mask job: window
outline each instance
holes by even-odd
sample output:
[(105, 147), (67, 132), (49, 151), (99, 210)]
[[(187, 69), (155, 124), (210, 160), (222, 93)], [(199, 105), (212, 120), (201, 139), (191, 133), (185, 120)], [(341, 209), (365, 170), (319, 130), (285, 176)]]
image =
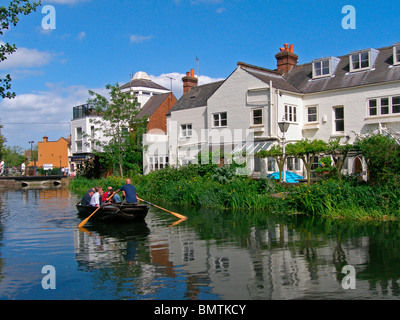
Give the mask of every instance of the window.
[(380, 99), (381, 105), (381, 113), (382, 115), (389, 114), (389, 99), (387, 98), (382, 98)]
[(309, 123), (312, 122), (317, 122), (318, 120), (317, 106), (308, 106), (306, 107), (307, 111), (307, 121), (305, 121)]
[(76, 141), (76, 150), (77, 152), (81, 152), (82, 150), (82, 141)]
[(396, 114), (400, 113), (400, 96), (394, 96), (390, 97), (374, 98), (368, 100), (368, 115), (371, 116), (378, 116), (385, 115)]
[(369, 66), (369, 53), (367, 52), (363, 52), (365, 53), (359, 53), (351, 55), (351, 69), (354, 70), (362, 69), (370, 67)]
[(342, 106), (337, 106), (339, 107), (334, 107), (334, 116), (335, 132), (344, 132), (344, 107)]
[(313, 78), (318, 78), (325, 77), (333, 75), (340, 61), (340, 59), (332, 56), (330, 57), (323, 58), (317, 59), (312, 61), (312, 74)]
[(219, 113), (213, 114), (213, 126), (216, 127), (223, 127), (227, 126), (227, 113), (225, 112), (221, 112), (223, 113)]
[(377, 101), (376, 99), (372, 99), (370, 100), (369, 101), (369, 115), (372, 116), (377, 115)]
[(323, 61), (318, 61), (313, 63), (313, 67), (314, 77), (319, 77), (323, 76), (330, 75), (330, 61), (328, 60), (321, 60)]
[(351, 72), (368, 69), (372, 68), (373, 65), (379, 53), (380, 52), (374, 49), (368, 49), (366, 50), (359, 51), (351, 53), (350, 54), (350, 72)]
[(393, 49), (393, 64), (395, 65), (400, 64), (400, 44), (397, 45), (399, 46), (394, 46)]
[(400, 113), (400, 96), (396, 96), (398, 97), (392, 97), (392, 113)]
[(81, 127), (77, 127), (76, 130), (76, 140), (82, 140), (82, 129)]
[(262, 125), (263, 123), (263, 110), (261, 109), (253, 109), (252, 112), (252, 124), (255, 125)]
[(275, 172), (276, 170), (276, 162), (275, 158), (269, 157), (268, 159), (268, 163), (267, 168), (268, 172)]
[(287, 167), (289, 171), (299, 171), (300, 169), (300, 162), (299, 158), (289, 157), (287, 159)]
[(296, 106), (289, 105), (285, 105), (285, 120), (291, 122), (297, 122), (297, 110)]
[(149, 166), (151, 171), (155, 171), (161, 169), (162, 169), (167, 166), (168, 166), (168, 162), (169, 160), (168, 156), (156, 156), (152, 157), (149, 157)]
[(191, 137), (192, 135), (192, 124), (184, 124), (182, 125), (181, 126), (181, 136), (182, 138)]

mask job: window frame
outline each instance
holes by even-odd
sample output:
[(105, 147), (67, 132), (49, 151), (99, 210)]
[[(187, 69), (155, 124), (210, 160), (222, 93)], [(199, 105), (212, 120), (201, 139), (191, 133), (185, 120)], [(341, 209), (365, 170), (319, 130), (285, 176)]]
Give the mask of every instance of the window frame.
[[(368, 98), (366, 102), (367, 106), (367, 117), (370, 118), (381, 117), (379, 116), (387, 117), (400, 115), (400, 95), (395, 95), (391, 96), (387, 96)], [(371, 101), (376, 101), (376, 106), (371, 106)], [(375, 109), (376, 114), (371, 114), (371, 108)], [(397, 100), (396, 102), (395, 104), (395, 99)]]
[(393, 46), (393, 65), (400, 65), (400, 44)]
[[(333, 106), (333, 113), (334, 119), (333, 124), (334, 122), (333, 132), (336, 133), (344, 133), (345, 131), (345, 125), (344, 121), (345, 121), (344, 107), (343, 105)], [(343, 114), (343, 118), (337, 118), (337, 113), (336, 113), (338, 109), (342, 109)], [(339, 123), (342, 122), (342, 124), (343, 130), (338, 130), (338, 123)]]
[(288, 104), (285, 103), (284, 110), (284, 116), (286, 121), (292, 123), (298, 123), (297, 118), (297, 107), (296, 105)]
[[(318, 78), (330, 76), (332, 73), (331, 60), (329, 59), (320, 59), (322, 60), (314, 61), (312, 64), (313, 78)], [(328, 73), (324, 73), (324, 70), (327, 68), (322, 65), (327, 62), (328, 63), (327, 70), (328, 68)], [(318, 75), (317, 73), (316, 64), (319, 64), (320, 68), (321, 69), (319, 69), (321, 73)]]
[[(221, 112), (214, 113), (212, 114), (213, 128), (222, 128), (227, 127), (227, 119), (228, 121), (227, 112), (225, 111)], [(225, 118), (220, 117), (223, 115), (224, 115), (225, 113)], [(218, 119), (215, 118), (215, 116), (218, 116)], [(225, 121), (225, 123), (223, 126), (223, 121)], [(218, 122), (217, 126), (216, 123), (216, 122)]]
[[(263, 126), (264, 124), (264, 113), (262, 108), (255, 108), (251, 110), (251, 125), (254, 126)], [(255, 111), (260, 111), (261, 113), (261, 115), (255, 116)], [(255, 119), (260, 119), (261, 121), (261, 123), (255, 123)]]
[[(319, 122), (318, 119), (319, 110), (318, 105), (310, 105), (306, 106), (306, 114), (305, 112), (306, 119), (305, 123), (310, 124), (314, 124)], [(309, 111), (311, 108), (315, 108), (315, 120), (310, 121), (310, 115), (314, 115), (314, 113), (312, 114), (309, 113)]]
[[(180, 137), (183, 138), (191, 138), (193, 135), (193, 124), (191, 123), (187, 123), (185, 124), (181, 124), (180, 127)], [(190, 125), (190, 129), (189, 127)]]
[[(360, 71), (365, 70), (367, 70), (371, 68), (371, 54), (370, 50), (366, 51), (363, 51), (350, 54), (350, 72)], [(364, 67), (362, 67), (362, 61), (366, 61), (362, 59), (362, 55), (365, 55), (363, 54), (367, 54), (367, 56), (368, 66)], [(354, 67), (355, 60), (354, 62), (352, 58), (357, 56), (358, 57), (358, 61), (359, 67), (355, 68)]]

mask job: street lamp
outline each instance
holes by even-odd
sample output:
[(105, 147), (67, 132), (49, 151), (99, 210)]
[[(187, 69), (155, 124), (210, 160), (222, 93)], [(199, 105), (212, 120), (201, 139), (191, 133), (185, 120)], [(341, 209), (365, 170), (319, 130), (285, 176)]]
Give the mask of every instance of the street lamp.
[(33, 153), (32, 148), (34, 141), (29, 141), (28, 143), (32, 144), (31, 145), (31, 163), (33, 160)]
[(282, 121), (278, 123), (279, 128), (282, 133), (282, 139), (283, 159), (284, 159), (283, 172), (282, 178), (283, 182), (286, 182), (286, 163), (285, 154), (286, 156), (285, 149), (285, 133), (287, 132), (290, 125), (290, 123), (286, 121), (285, 115), (284, 117), (283, 115)]

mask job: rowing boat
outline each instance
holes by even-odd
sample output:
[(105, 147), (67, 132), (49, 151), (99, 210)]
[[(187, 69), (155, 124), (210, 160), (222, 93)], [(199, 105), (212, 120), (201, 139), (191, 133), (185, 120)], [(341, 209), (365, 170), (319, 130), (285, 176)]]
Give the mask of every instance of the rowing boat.
[[(143, 221), (148, 213), (149, 207), (144, 204), (104, 204), (93, 216), (94, 219), (108, 221)], [(91, 215), (97, 208), (92, 206), (82, 206), (79, 202), (76, 207), (83, 219)]]

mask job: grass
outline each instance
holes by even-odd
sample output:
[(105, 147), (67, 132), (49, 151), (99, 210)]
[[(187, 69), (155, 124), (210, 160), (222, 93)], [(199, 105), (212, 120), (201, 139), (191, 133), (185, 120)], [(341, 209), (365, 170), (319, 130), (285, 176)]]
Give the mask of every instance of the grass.
[[(168, 168), (154, 172), (146, 176), (137, 176), (130, 178), (135, 186), (140, 197), (148, 200), (181, 205), (189, 205), (195, 207), (226, 209), (256, 213), (281, 213), (289, 214), (298, 213), (329, 218), (363, 221), (376, 220), (397, 220), (400, 216), (400, 190), (386, 186), (356, 185), (350, 181), (327, 180), (310, 185), (303, 185), (284, 187), (275, 181), (269, 179), (253, 180), (247, 177), (234, 175), (226, 169), (220, 170), (213, 168), (206, 170), (200, 166), (190, 166), (182, 168)], [(110, 177), (97, 180), (90, 180), (79, 177), (71, 181), (70, 188), (76, 192), (83, 195), (90, 187), (101, 185), (104, 189), (111, 185), (116, 190), (124, 184), (124, 179), (117, 177)], [(281, 194), (277, 197), (271, 196), (273, 194)]]

